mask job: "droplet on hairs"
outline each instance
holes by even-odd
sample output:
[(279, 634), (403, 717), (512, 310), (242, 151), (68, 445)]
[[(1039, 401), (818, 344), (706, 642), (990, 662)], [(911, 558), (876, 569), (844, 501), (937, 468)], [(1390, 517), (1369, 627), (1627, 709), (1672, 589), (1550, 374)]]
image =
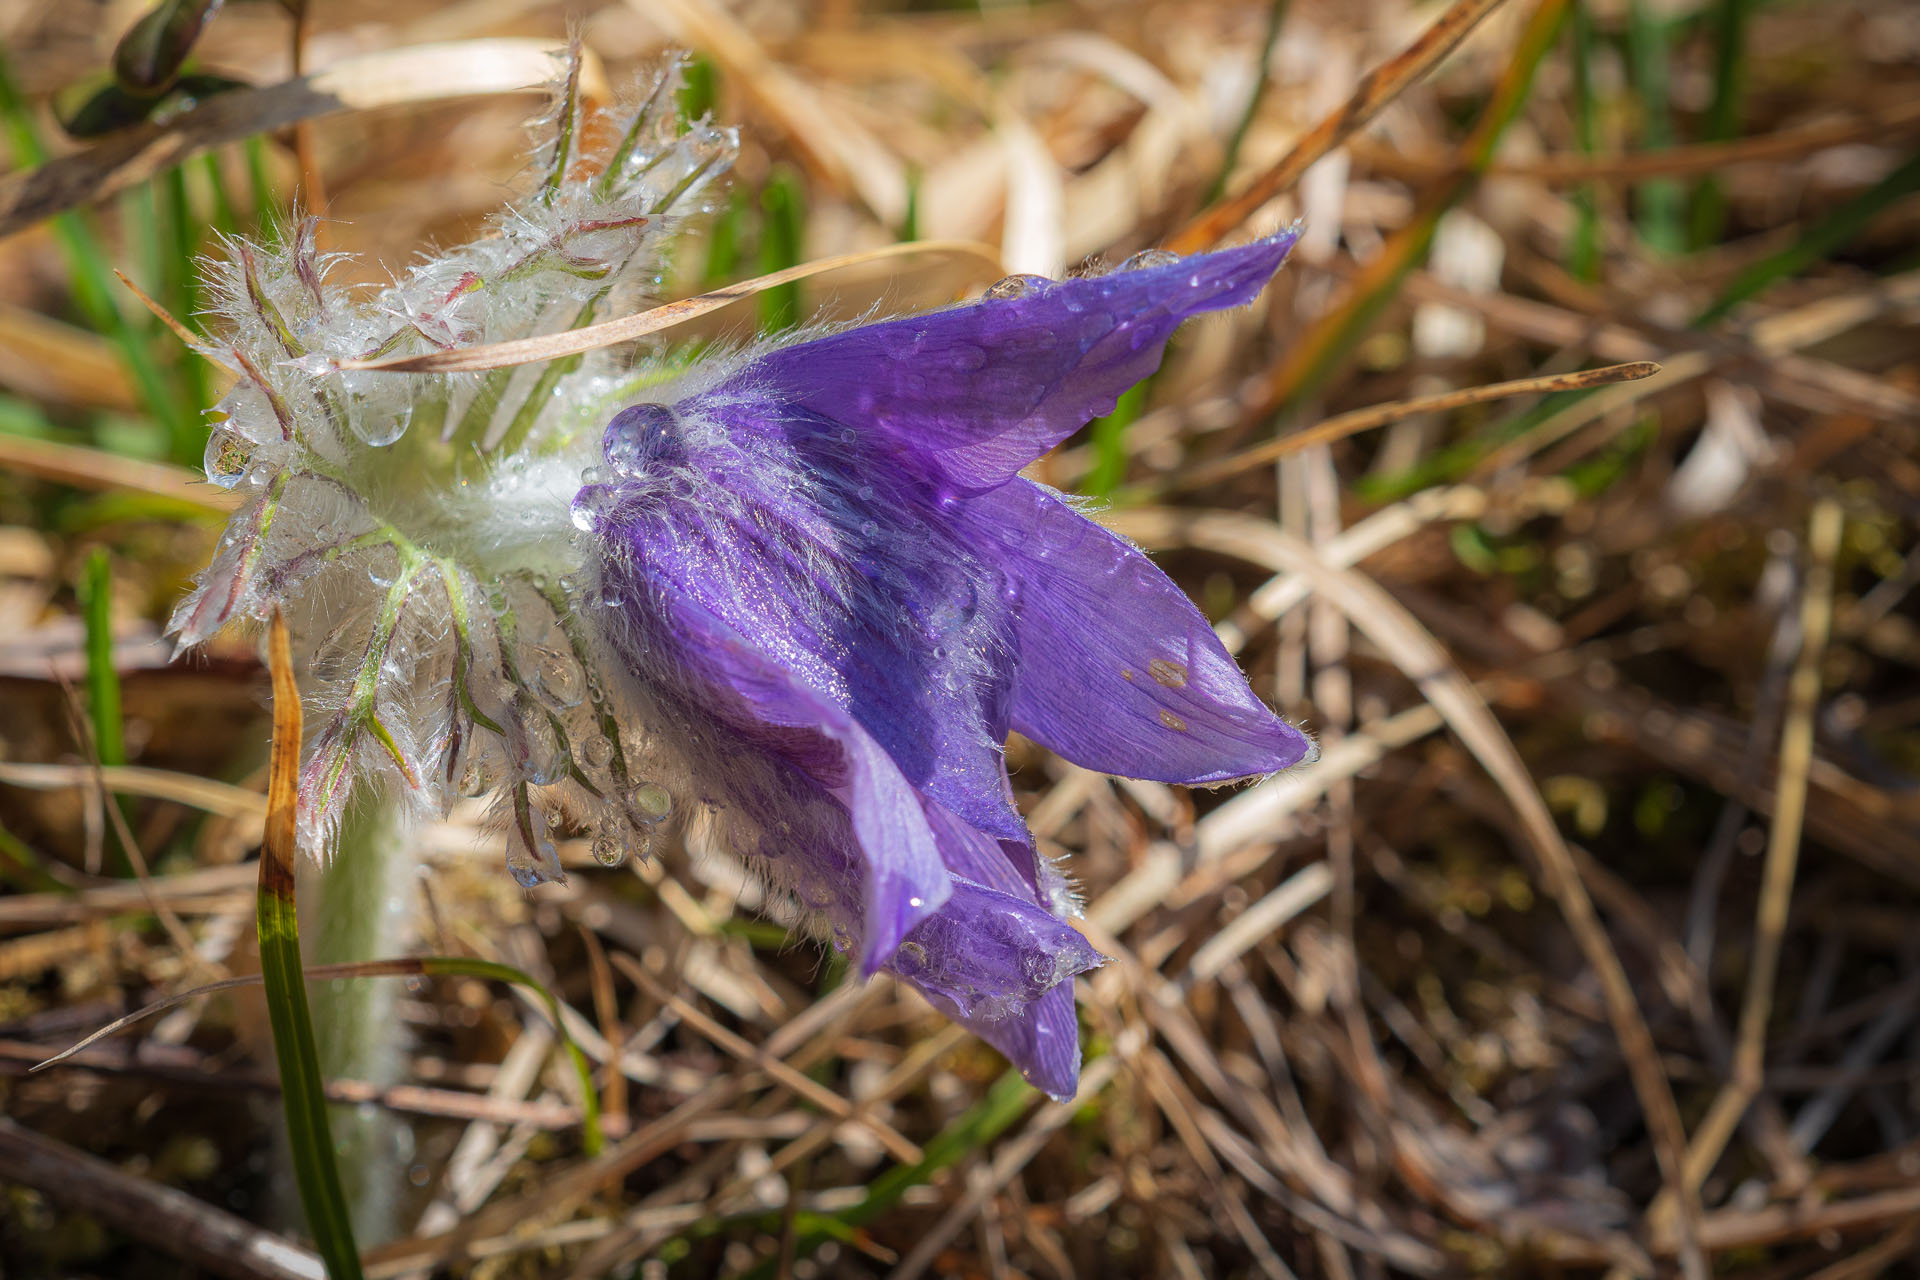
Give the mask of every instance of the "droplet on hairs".
[(566, 747), (545, 711), (526, 690), (518, 690), (514, 696), (513, 713), (519, 730), (511, 735), (515, 749), (516, 762), (529, 783), (538, 786), (552, 785), (566, 775), (569, 762)]
[(651, 781), (638, 783), (627, 793), (626, 806), (629, 818), (638, 826), (653, 826), (665, 820), (671, 813), (673, 803), (671, 795), (664, 787)]
[(598, 529), (613, 509), (617, 501), (616, 493), (611, 487), (591, 484), (579, 490), (572, 502), (570, 514), (574, 526), (583, 531), (591, 532)]
[(591, 767), (597, 769), (605, 768), (611, 761), (613, 753), (613, 743), (603, 734), (595, 732), (585, 736), (580, 746), (580, 753), (584, 762)]
[(569, 655), (548, 649), (538, 659), (537, 672), (540, 686), (549, 701), (564, 709), (578, 706), (584, 698), (584, 676), (579, 666)]
[(990, 300), (1009, 300), (1023, 297), (1030, 293), (1048, 286), (1054, 282), (1044, 276), (1024, 273), (1010, 275), (999, 280), (985, 290), (983, 297)]
[(541, 839), (537, 849), (530, 850), (516, 838), (509, 841), (506, 857), (508, 869), (516, 881), (524, 888), (530, 889), (540, 884), (563, 882), (566, 877), (559, 861), (556, 848), (550, 840)]
[(349, 372), (341, 374), (340, 385), (348, 428), (361, 442), (372, 447), (386, 447), (398, 441), (409, 428), (414, 408), (409, 383), (405, 377), (389, 374), (362, 372)]
[(236, 431), (220, 426), (210, 434), (203, 458), (203, 469), (209, 482), (223, 489), (234, 489), (245, 477), (254, 445)]
[(596, 862), (605, 867), (617, 867), (626, 861), (629, 852), (627, 843), (616, 830), (612, 823), (601, 826), (591, 841), (591, 853)]

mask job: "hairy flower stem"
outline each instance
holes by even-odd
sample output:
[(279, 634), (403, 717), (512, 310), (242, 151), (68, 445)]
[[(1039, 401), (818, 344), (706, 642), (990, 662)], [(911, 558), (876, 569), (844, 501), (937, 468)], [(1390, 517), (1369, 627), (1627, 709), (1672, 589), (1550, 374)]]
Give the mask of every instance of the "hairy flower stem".
[[(303, 859), (299, 866), (298, 900), (306, 962), (310, 965), (351, 962), (406, 954), (412, 941), (407, 907), (414, 860), (407, 855), (402, 808), (363, 784), (348, 802), (330, 857), (323, 862)], [(321, 1069), (326, 1080), (353, 1079), (384, 1086), (399, 1081), (405, 1048), (396, 1009), (403, 987), (389, 980), (361, 979), (312, 984), (309, 995)], [(392, 1111), (368, 1106), (331, 1107), (330, 1123), (357, 1240), (364, 1246), (392, 1238), (400, 1226), (399, 1211), (412, 1144), (412, 1132)]]

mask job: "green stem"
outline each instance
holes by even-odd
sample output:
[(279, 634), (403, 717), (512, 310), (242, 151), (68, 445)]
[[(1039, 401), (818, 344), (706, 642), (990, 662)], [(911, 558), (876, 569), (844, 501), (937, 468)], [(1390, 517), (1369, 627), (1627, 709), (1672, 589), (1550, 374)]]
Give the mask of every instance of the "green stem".
[[(407, 953), (411, 942), (408, 905), (413, 866), (406, 849), (404, 817), (398, 805), (361, 785), (348, 803), (325, 865), (302, 860), (298, 901), (307, 960), (313, 965), (357, 962)], [(310, 987), (309, 1000), (322, 1078), (360, 1080), (383, 1086), (399, 1082), (405, 1061), (396, 1004), (405, 987), (394, 983), (338, 980)], [(329, 1107), (331, 1133), (356, 1239), (365, 1245), (392, 1238), (401, 1226), (398, 1217), (409, 1136), (404, 1123), (386, 1108)]]

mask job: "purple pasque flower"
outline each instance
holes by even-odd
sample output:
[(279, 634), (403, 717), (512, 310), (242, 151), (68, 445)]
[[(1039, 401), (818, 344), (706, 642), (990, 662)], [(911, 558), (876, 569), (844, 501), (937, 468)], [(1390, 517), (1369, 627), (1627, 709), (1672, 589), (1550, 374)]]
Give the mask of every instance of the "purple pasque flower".
[(1205, 785), (1285, 769), (1309, 757), (1311, 741), (1258, 700), (1202, 615), (1145, 555), (1018, 471), (1099, 413), (1159, 364), (1168, 337), (1187, 316), (1248, 304), (1278, 268), (1296, 236), (1291, 232), (1237, 248), (1058, 282), (1015, 276), (975, 303), (841, 330), (757, 354), (665, 403), (638, 403), (617, 414), (604, 434), (605, 468), (576, 500), (576, 520), (600, 541), (600, 628), (628, 672), (647, 719), (733, 847), (869, 974), (887, 968), (1009, 1057), (1035, 1085), (1062, 1099), (1075, 1092), (1080, 1055), (1070, 979), (1103, 959), (1069, 922), (1077, 908), (1060, 872), (1039, 852), (1013, 802), (1002, 746), (1010, 728), (1091, 769), (1168, 782)]

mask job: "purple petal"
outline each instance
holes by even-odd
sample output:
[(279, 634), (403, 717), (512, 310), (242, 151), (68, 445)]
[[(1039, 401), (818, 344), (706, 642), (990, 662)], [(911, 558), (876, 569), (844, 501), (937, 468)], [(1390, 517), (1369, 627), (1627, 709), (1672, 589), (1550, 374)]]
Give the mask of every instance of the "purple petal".
[(1207, 784), (1286, 769), (1308, 756), (1312, 742), (1262, 704), (1199, 610), (1143, 553), (1075, 511), (1057, 495), (1023, 478), (962, 503), (976, 538), (992, 542), (1017, 594), (1015, 625), (1018, 662), (1010, 709), (1013, 728), (1086, 768), (1124, 776), (1190, 784)]
[(1093, 418), (1112, 411), (1119, 394), (1158, 368), (1166, 341), (1184, 318), (1249, 304), (1278, 268), (1298, 234), (1290, 231), (1243, 246), (1108, 275), (1031, 284), (1020, 296), (987, 298), (935, 312), (866, 325), (771, 352), (751, 363), (743, 376), (795, 407), (864, 432), (878, 431), (924, 462), (936, 480), (961, 492), (977, 492), (998, 485)]
[(885, 750), (908, 781), (968, 822), (1008, 839), (1025, 836), (1003, 768), (1009, 615), (993, 572), (956, 536), (926, 483), (843, 439), (843, 431), (756, 395), (706, 393), (672, 407), (637, 406), (618, 415), (606, 436), (608, 466), (628, 479), (583, 491), (581, 502), (640, 574), (664, 554), (681, 582), (735, 633), (752, 641), (818, 696), (841, 710)]
[(919, 989), (939, 1011), (998, 1048), (1029, 1081), (1058, 1099), (1075, 1093), (1080, 1057), (1071, 977), (1104, 963), (1104, 959), (1074, 928), (1036, 906), (993, 889), (957, 879), (950, 901), (912, 931), (887, 967)]
[(1077, 1091), (1081, 1057), (1073, 982), (1064, 981), (1007, 1016), (993, 1020), (968, 1016), (938, 992), (919, 987), (936, 1009), (1001, 1052), (1026, 1080), (1060, 1102), (1070, 1101)]
[[(862, 965), (869, 975), (896, 950), (908, 931), (947, 900), (950, 881), (917, 791), (888, 753), (839, 703), (808, 681), (811, 654), (782, 650), (784, 638), (759, 627), (739, 579), (748, 566), (737, 566), (731, 579), (710, 557), (711, 547), (679, 517), (697, 518), (683, 508), (619, 520), (612, 530), (624, 552), (609, 567), (627, 596), (646, 602), (649, 616), (627, 640), (638, 669), (652, 668), (651, 650), (664, 645), (706, 688), (700, 709), (747, 748), (787, 762), (846, 807), (865, 865)], [(835, 869), (825, 855), (812, 855), (821, 866), (802, 869), (833, 881)]]

